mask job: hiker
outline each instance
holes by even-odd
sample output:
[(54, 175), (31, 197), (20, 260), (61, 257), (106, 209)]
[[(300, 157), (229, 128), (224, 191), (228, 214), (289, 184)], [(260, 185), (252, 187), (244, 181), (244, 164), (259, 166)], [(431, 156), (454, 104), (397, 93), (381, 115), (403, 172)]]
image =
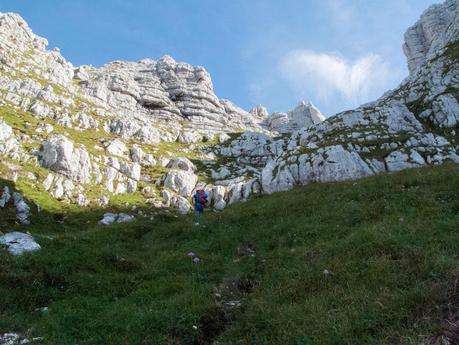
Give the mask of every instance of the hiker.
[(204, 207), (208, 204), (208, 199), (207, 201), (208, 196), (203, 189), (198, 189), (193, 196), (193, 201), (195, 209), (195, 225), (199, 225), (199, 222), (204, 210)]

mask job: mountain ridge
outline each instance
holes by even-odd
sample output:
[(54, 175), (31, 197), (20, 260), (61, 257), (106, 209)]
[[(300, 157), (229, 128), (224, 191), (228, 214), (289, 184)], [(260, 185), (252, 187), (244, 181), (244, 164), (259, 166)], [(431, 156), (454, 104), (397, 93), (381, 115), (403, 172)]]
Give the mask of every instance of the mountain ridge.
[[(158, 207), (176, 207), (182, 214), (190, 210), (189, 195), (196, 188), (205, 188), (215, 209), (222, 209), (232, 203), (246, 200), (254, 194), (289, 190), (295, 186), (318, 182), (338, 181), (448, 161), (459, 162), (458, 150), (459, 96), (457, 40), (459, 29), (457, 0), (448, 0), (426, 10), (417, 23), (406, 32), (404, 48), (411, 74), (397, 88), (389, 91), (375, 101), (325, 119), (313, 105), (302, 103), (291, 112), (270, 114), (261, 105), (247, 112), (214, 94), (210, 76), (203, 68), (177, 62), (168, 55), (157, 61), (146, 59), (137, 62), (115, 61), (98, 68), (83, 66), (75, 68), (61, 56), (58, 49), (46, 51), (47, 40), (34, 35), (22, 18), (13, 14), (0, 14), (0, 44), (3, 48), (0, 69), (2, 135), (0, 143), (0, 151), (10, 162), (1, 169), (9, 179), (23, 178), (27, 183), (59, 200), (80, 205), (108, 205), (116, 195), (133, 194)], [(23, 169), (9, 169), (19, 164)]]

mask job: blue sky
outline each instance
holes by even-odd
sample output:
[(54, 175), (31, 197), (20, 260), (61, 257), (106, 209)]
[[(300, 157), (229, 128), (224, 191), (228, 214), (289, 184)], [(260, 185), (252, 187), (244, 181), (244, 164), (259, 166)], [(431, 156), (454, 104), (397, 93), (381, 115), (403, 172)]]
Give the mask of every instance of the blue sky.
[(1, 0), (0, 12), (17, 12), (25, 18), (35, 33), (48, 38), (51, 48), (58, 46), (65, 58), (75, 65), (90, 64), (99, 66), (114, 60), (139, 60), (146, 57), (158, 59), (167, 53), (177, 60), (204, 66), (211, 74), (216, 94), (246, 109), (260, 103), (266, 106), (269, 111), (285, 111), (294, 107), (301, 99), (310, 100), (320, 108), (325, 115), (331, 115), (377, 98), (386, 90), (396, 87), (408, 73), (402, 49), (403, 34), (435, 0), (159, 0)]

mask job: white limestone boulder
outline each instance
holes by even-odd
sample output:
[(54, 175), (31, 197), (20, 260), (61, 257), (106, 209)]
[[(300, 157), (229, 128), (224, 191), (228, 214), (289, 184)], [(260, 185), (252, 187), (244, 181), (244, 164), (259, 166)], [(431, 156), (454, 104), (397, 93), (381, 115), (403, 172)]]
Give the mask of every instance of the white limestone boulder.
[(193, 172), (197, 170), (196, 166), (187, 158), (183, 157), (179, 157), (171, 161), (167, 164), (167, 167), (171, 169), (180, 170), (191, 172)]
[(121, 223), (130, 222), (134, 220), (135, 218), (134, 216), (123, 213), (119, 213), (116, 220), (116, 223)]
[(17, 256), (23, 255), (24, 253), (38, 251), (41, 247), (34, 239), (32, 235), (28, 233), (18, 232), (11, 232), (0, 236), (0, 245), (6, 246), (7, 249), (10, 254)]
[(183, 197), (189, 197), (191, 194), (197, 182), (198, 178), (193, 172), (181, 170), (172, 170), (168, 172), (164, 181), (164, 187), (168, 188), (174, 191)]
[(109, 225), (114, 223), (115, 222), (117, 218), (117, 214), (111, 213), (106, 213), (102, 216), (104, 217), (99, 221), (99, 224), (105, 225)]
[(185, 214), (189, 213), (191, 206), (190, 202), (185, 198), (179, 195), (176, 195), (172, 197), (171, 202), (171, 206), (177, 209), (179, 213), (184, 215)]
[(395, 151), (388, 155), (385, 159), (385, 161), (388, 171), (393, 172), (402, 170), (421, 166), (425, 164), (425, 160), (420, 156), (418, 152), (413, 149), (410, 154), (399, 151)]
[(41, 153), (41, 163), (44, 167), (48, 168), (69, 178), (84, 183), (91, 183), (91, 162), (88, 152), (82, 147), (75, 148), (73, 143), (66, 137), (62, 135), (52, 135), (43, 143), (43, 147)]
[(106, 147), (106, 151), (107, 153), (121, 157), (126, 157), (128, 150), (127, 146), (122, 141), (118, 139), (113, 139), (115, 140), (110, 141)]
[(31, 224), (30, 223), (29, 217), (30, 215), (30, 208), (28, 204), (25, 201), (21, 194), (15, 191), (12, 195), (14, 202), (14, 203), (16, 210), (16, 217), (19, 223), (25, 225)]
[(213, 205), (216, 210), (223, 210), (227, 205), (226, 201), (225, 200), (226, 192), (226, 188), (223, 186), (218, 185), (213, 187), (212, 191), (213, 199)]
[(179, 143), (190, 144), (199, 142), (203, 140), (203, 136), (200, 134), (199, 133), (186, 131), (181, 133), (180, 134), (177, 139), (177, 140)]
[(2, 194), (0, 198), (0, 207), (3, 208), (4, 208), (9, 201), (11, 197), (11, 194), (8, 186), (4, 186)]
[(286, 163), (282, 162), (281, 163), (271, 160), (265, 167), (262, 172), (261, 177), (261, 181), (262, 187), (264, 192), (270, 194), (276, 192), (285, 191), (290, 190), (294, 186), (295, 182), (294, 178), (289, 170), (284, 168)]

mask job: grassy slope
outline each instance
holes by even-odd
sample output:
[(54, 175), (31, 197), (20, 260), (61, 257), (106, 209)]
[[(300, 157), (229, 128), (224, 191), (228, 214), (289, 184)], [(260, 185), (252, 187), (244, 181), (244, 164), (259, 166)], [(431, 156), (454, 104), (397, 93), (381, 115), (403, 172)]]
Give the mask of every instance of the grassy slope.
[[(164, 215), (124, 225), (105, 227), (95, 225), (102, 211), (69, 214), (63, 224), (57, 215), (41, 211), (29, 228), (45, 249), (16, 259), (0, 251), (0, 331), (17, 331), (30, 336), (45, 336), (44, 344), (209, 344), (293, 344), (298, 345), (327, 344), (419, 344), (421, 336), (443, 332), (441, 320), (446, 317), (459, 273), (458, 247), (459, 243), (459, 167), (455, 164), (379, 176), (355, 182), (315, 185), (269, 196), (263, 196), (246, 203), (235, 205), (219, 214), (206, 214), (203, 227), (193, 227), (192, 219)], [(187, 254), (190, 250), (196, 253), (203, 259), (199, 264), (193, 264)], [(242, 307), (229, 307), (226, 302), (241, 301)], [(35, 311), (42, 306), (50, 306), (47, 312)], [(324, 276), (325, 269), (333, 273)]]

